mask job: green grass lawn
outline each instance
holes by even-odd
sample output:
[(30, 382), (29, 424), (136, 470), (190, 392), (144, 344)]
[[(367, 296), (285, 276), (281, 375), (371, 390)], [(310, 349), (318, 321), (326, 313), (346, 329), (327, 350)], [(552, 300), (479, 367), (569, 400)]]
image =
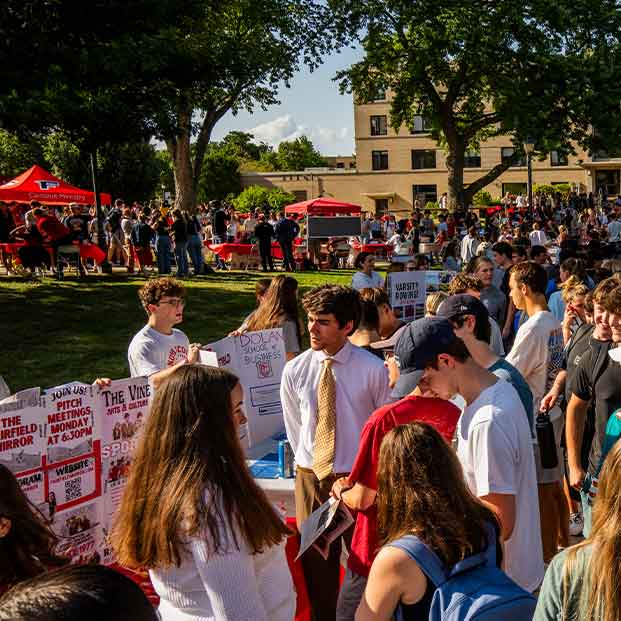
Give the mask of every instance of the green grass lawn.
[[(132, 336), (145, 324), (146, 316), (138, 301), (137, 291), (145, 279), (120, 276), (91, 276), (83, 281), (66, 280), (59, 282), (47, 278), (41, 284), (0, 278), (0, 307), (3, 317), (1, 335), (4, 354), (0, 363), (0, 372), (12, 391), (38, 386), (46, 388), (74, 380), (92, 382), (97, 376), (107, 376), (116, 379), (128, 376), (127, 348)], [(187, 334), (191, 342), (209, 343), (223, 337), (237, 327), (254, 306), (254, 282), (264, 274), (257, 272), (219, 272), (212, 275), (186, 281), (188, 302), (185, 311), (185, 320), (179, 327)], [(327, 283), (350, 284), (352, 271), (301, 272), (295, 275), (300, 284), (300, 295), (316, 285)]]

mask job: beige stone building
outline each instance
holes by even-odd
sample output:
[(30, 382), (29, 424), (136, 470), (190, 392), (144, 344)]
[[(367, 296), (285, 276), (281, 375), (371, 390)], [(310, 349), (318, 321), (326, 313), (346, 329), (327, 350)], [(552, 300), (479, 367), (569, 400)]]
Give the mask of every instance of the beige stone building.
[[(355, 136), (355, 157), (328, 157), (329, 167), (300, 171), (265, 173), (242, 173), (242, 183), (244, 187), (255, 184), (270, 187), (279, 187), (294, 194), (297, 200), (326, 196), (361, 205), (364, 211), (379, 213), (387, 211), (399, 214), (409, 213), (417, 197), (423, 204), (429, 201), (436, 201), (448, 188), (444, 152), (427, 132), (423, 118), (417, 116), (413, 128), (401, 127), (397, 133), (389, 125), (390, 101), (384, 99), (354, 106)], [(554, 151), (541, 161), (533, 157), (533, 183), (556, 184), (570, 184), (577, 192), (594, 192), (605, 186), (607, 193), (613, 196), (621, 194), (621, 158), (610, 158), (603, 154), (591, 156), (579, 150), (576, 155), (563, 156)], [(466, 182), (473, 181), (514, 152), (509, 137), (497, 137), (482, 143), (478, 152), (468, 154), (464, 176)], [(507, 170), (485, 189), (494, 197), (500, 197), (507, 192), (527, 194), (527, 168), (524, 160)]]

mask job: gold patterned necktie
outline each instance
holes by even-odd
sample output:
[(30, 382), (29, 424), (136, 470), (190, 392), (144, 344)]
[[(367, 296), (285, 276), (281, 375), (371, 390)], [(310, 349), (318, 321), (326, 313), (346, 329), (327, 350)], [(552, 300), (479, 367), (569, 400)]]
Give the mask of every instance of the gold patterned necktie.
[(313, 457), (313, 470), (318, 479), (322, 480), (332, 474), (335, 450), (336, 420), (336, 387), (335, 380), (332, 370), (333, 359), (328, 358), (323, 361), (324, 366), (320, 378), (318, 392), (317, 424), (315, 435)]

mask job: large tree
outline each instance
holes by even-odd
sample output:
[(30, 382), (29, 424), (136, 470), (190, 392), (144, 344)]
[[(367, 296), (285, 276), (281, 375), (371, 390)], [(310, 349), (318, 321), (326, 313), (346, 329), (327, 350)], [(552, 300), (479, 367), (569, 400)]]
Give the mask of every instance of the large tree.
[(314, 68), (321, 56), (335, 43), (328, 30), (330, 22), (325, 4), (319, 0), (221, 0), (214, 2), (204, 0), (199, 18), (191, 20), (178, 18), (167, 35), (169, 44), (177, 56), (177, 71), (166, 76), (156, 91), (161, 110), (156, 117), (159, 135), (165, 141), (173, 162), (177, 207), (194, 209), (198, 182), (213, 129), (225, 114), (243, 109), (251, 110), (256, 106), (265, 107), (278, 102), (278, 89), (284, 82), (286, 86), (302, 62)]
[(301, 171), (307, 168), (327, 166), (327, 162), (315, 148), (311, 140), (307, 136), (303, 135), (293, 140), (280, 142), (276, 151), (271, 150), (263, 153), (260, 159), (266, 170)]
[[(621, 66), (619, 62), (620, 14), (616, 0), (554, 0), (493, 0), (456, 0), (452, 2), (420, 0), (332, 0), (339, 31), (361, 37), (365, 58), (340, 75), (343, 88), (352, 89), (361, 100), (371, 100), (379, 88), (392, 92), (391, 123), (394, 128), (413, 125), (415, 115), (427, 119), (432, 137), (445, 148), (450, 206), (468, 204), (476, 192), (496, 178), (523, 156), (522, 145), (528, 136), (534, 138), (538, 155), (543, 155), (553, 148), (571, 152), (573, 143), (589, 149), (617, 141), (620, 132)], [(470, 183), (464, 183), (464, 157), (484, 140), (507, 133), (513, 141), (515, 154)], [(592, 136), (591, 123), (599, 127), (599, 137)]]

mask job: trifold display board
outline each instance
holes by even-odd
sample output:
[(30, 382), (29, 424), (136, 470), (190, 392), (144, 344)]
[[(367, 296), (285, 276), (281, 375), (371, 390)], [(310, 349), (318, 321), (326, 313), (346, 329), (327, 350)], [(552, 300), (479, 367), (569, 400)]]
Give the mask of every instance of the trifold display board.
[(359, 215), (357, 216), (340, 216), (330, 217), (308, 216), (307, 233), (308, 238), (322, 238), (352, 236), (361, 236), (361, 219)]
[[(38, 388), (31, 388), (0, 400), (0, 463), (14, 474), (27, 497), (42, 513), (59, 539), (58, 551), (77, 563), (90, 562), (113, 563), (114, 559), (108, 536), (130, 472), (139, 434), (149, 414), (153, 392), (147, 376), (112, 381), (109, 385), (99, 387), (74, 381), (42, 391)], [(210, 352), (201, 352), (205, 364), (228, 368), (238, 376), (244, 389), (245, 408), (248, 421), (242, 445), (253, 447), (282, 431), (284, 426), (279, 388), (286, 357), (282, 329), (278, 328), (228, 337), (212, 344)]]

